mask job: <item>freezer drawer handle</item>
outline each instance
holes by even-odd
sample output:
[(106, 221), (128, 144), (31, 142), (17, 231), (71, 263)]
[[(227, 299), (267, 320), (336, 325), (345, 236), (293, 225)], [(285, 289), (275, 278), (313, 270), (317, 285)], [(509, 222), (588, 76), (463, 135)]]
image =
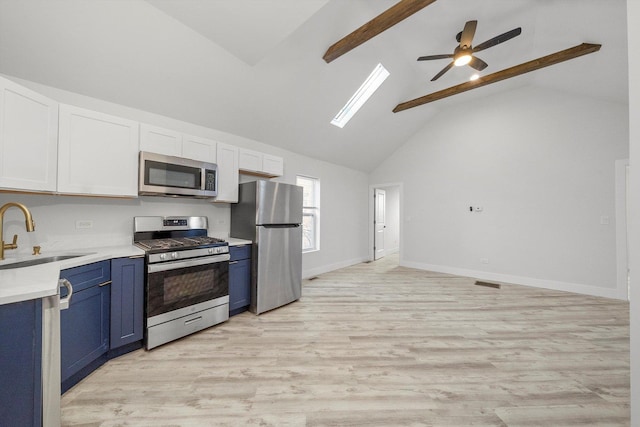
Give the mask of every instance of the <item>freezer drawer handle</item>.
[(61, 298), (60, 301), (60, 310), (64, 310), (68, 309), (71, 301), (71, 299), (73, 292), (73, 287), (70, 281), (66, 279), (62, 278), (64, 279), (59, 279), (58, 283), (59, 287), (62, 286), (66, 287), (68, 291), (68, 294), (66, 298)]

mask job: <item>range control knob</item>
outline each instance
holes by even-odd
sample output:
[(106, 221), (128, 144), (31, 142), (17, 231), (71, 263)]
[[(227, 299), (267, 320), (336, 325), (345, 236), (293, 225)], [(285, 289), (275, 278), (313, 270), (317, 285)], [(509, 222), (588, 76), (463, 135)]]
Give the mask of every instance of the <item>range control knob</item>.
[(208, 251), (209, 254), (213, 254), (215, 253), (215, 249), (213, 248), (209, 248)]
[(161, 259), (159, 260), (164, 260), (166, 259), (166, 255), (164, 252), (163, 254), (160, 254), (159, 258)]
[(173, 259), (177, 259), (178, 257), (178, 253), (176, 252), (172, 252), (171, 254), (171, 258)]

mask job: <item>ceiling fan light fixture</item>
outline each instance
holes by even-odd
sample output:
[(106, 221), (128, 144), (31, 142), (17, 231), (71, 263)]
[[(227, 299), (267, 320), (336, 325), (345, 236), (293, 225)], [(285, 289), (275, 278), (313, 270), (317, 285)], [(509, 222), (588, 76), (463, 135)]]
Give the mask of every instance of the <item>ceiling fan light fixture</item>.
[(472, 57), (470, 53), (464, 53), (455, 57), (454, 61), (454, 65), (457, 66), (462, 66), (466, 65), (470, 62)]
[(470, 81), (474, 81), (479, 79), (479, 77), (480, 77), (478, 73), (475, 73), (471, 75), (469, 79)]

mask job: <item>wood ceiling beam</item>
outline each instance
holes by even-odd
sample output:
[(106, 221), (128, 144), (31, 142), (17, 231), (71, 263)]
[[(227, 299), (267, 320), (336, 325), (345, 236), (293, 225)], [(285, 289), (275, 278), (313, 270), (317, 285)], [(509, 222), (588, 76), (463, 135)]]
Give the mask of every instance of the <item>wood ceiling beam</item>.
[(437, 0), (402, 0), (384, 12), (329, 47), (322, 58), (328, 63), (334, 60), (379, 34), (388, 29)]
[(594, 44), (582, 43), (582, 44), (530, 61), (515, 66), (481, 77), (474, 81), (467, 82), (454, 86), (408, 101), (398, 104), (393, 110), (394, 113), (402, 111), (461, 93), (467, 91), (491, 84), (542, 68), (595, 52), (600, 50), (601, 44)]

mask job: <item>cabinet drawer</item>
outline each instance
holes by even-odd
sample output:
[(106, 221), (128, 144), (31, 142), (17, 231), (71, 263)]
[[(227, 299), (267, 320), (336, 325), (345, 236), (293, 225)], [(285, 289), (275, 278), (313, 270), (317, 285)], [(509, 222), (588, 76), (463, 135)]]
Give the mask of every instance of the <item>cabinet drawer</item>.
[[(73, 287), (73, 292), (78, 292), (88, 288), (111, 281), (110, 261), (108, 260), (98, 262), (68, 269), (62, 270), (60, 274), (60, 278), (64, 278), (70, 281)], [(61, 292), (61, 296), (66, 296), (66, 288), (62, 287)]]
[(230, 256), (230, 260), (232, 261), (251, 258), (251, 245), (241, 245), (237, 246), (229, 246)]

